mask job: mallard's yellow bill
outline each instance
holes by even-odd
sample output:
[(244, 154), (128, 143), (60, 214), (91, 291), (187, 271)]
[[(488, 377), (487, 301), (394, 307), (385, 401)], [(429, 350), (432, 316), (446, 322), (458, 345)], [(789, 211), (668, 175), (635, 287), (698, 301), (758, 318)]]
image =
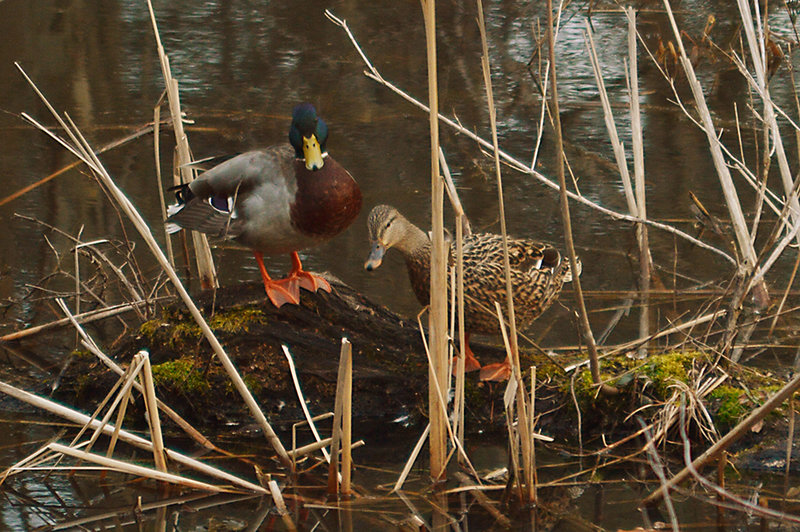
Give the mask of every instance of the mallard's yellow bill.
[(303, 152), (305, 161), (305, 165), (308, 170), (317, 170), (322, 168), (324, 164), (320, 145), (315, 135), (310, 136), (312, 137), (303, 137)]

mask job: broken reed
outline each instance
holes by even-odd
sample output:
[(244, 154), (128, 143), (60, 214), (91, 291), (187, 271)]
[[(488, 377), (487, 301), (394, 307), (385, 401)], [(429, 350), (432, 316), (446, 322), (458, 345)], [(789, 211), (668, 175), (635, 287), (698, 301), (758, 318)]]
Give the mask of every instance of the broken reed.
[[(195, 176), (195, 170), (191, 167), (192, 159), (187, 136), (183, 127), (178, 82), (172, 75), (168, 57), (165, 52), (161, 41), (151, 0), (148, 0), (148, 8), (153, 29), (165, 84), (165, 90), (172, 120), (172, 124), (176, 142), (176, 152), (177, 164), (173, 171), (174, 185), (178, 185), (191, 182)], [(191, 231), (200, 281), (202, 289), (210, 289), (218, 286), (213, 259), (206, 235), (196, 231)], [(162, 195), (164, 189), (159, 189)], [(168, 240), (172, 237), (167, 235)]]

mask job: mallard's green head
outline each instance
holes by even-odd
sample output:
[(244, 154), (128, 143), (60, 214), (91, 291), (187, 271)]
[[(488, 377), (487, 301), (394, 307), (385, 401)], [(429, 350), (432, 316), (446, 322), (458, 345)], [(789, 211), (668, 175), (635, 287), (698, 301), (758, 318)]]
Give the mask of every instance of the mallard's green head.
[(327, 125), (323, 119), (317, 116), (314, 106), (308, 102), (296, 106), (293, 111), (292, 120), (289, 135), (290, 144), (295, 148), (296, 158), (305, 160), (305, 165), (308, 170), (318, 170), (324, 165), (323, 156), (328, 135)]

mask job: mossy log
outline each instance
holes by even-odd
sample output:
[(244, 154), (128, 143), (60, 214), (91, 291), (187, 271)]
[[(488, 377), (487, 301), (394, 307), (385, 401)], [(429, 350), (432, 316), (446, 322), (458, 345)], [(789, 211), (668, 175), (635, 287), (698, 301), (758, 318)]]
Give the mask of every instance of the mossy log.
[[(278, 310), (266, 299), (261, 283), (246, 283), (199, 295), (195, 301), (272, 423), (278, 430), (288, 430), (303, 417), (281, 345), (289, 346), (312, 415), (333, 411), (341, 338), (346, 336), (353, 345), (353, 416), (360, 437), (386, 432), (388, 427), (423, 424), (426, 420), (428, 373), (427, 359), (417, 323), (400, 317), (344, 285), (334, 282), (332, 294), (302, 292), (300, 305), (285, 305)], [(541, 412), (537, 428), (565, 443), (576, 443), (578, 427), (574, 397), (580, 409), (585, 444), (601, 444), (602, 438), (623, 439), (640, 428), (628, 415), (645, 404), (657, 405), (672, 395), (675, 382), (691, 383), (705, 366), (705, 375), (719, 370), (710, 356), (692, 350), (658, 354), (643, 361), (621, 355), (603, 359), (603, 378), (622, 392), (609, 398), (595, 392), (588, 370), (572, 378), (545, 358), (522, 348), (523, 367), (538, 364), (537, 412)], [(246, 407), (202, 336), (200, 329), (184, 308), (176, 303), (123, 340), (113, 357), (124, 366), (139, 349), (149, 350), (159, 396), (194, 425), (223, 437), (238, 438), (256, 430)], [(780, 383), (780, 379), (730, 367), (725, 370), (732, 376), (703, 400), (719, 430), (724, 433), (760, 401), (746, 398), (766, 398)], [(118, 378), (88, 353), (71, 365), (57, 396), (90, 412)], [(469, 431), (505, 430), (502, 399), (505, 383), (479, 383), (476, 374), (469, 374), (466, 381), (467, 425)], [(763, 431), (741, 442), (740, 450), (785, 433), (785, 413), (768, 417)], [(501, 359), (506, 355), (500, 346), (471, 342), (483, 363)], [(659, 408), (649, 408), (640, 413), (656, 417)]]
[[(333, 410), (341, 340), (348, 337), (353, 346), (353, 407), (355, 420), (374, 422), (385, 429), (384, 421), (413, 424), (423, 418), (427, 405), (427, 359), (417, 323), (402, 318), (387, 309), (372, 302), (346, 285), (333, 283), (333, 293), (302, 291), (299, 305), (285, 305), (278, 309), (267, 300), (261, 283), (246, 283), (200, 294), (195, 301), (263, 409), (279, 425), (289, 426), (302, 417), (282, 345), (286, 345), (292, 354), (302, 388), (313, 415)], [(141, 348), (149, 351), (159, 395), (189, 420), (201, 425), (236, 424), (247, 425), (247, 411), (201, 334), (200, 328), (178, 303), (165, 309), (158, 317), (142, 324), (138, 331), (124, 340), (114, 356), (124, 366)], [(69, 369), (74, 378), (65, 378), (59, 394), (85, 400), (102, 397), (116, 377), (88, 356)], [(499, 346), (475, 344), (474, 348), (488, 360), (501, 360), (505, 355)]]

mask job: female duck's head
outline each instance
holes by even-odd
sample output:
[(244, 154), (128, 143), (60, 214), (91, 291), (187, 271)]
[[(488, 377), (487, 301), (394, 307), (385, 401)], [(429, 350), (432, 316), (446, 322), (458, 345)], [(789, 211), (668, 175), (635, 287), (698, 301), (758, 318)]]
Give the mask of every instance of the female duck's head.
[(304, 160), (307, 170), (320, 170), (324, 164), (323, 156), (328, 135), (327, 125), (322, 118), (318, 117), (314, 106), (308, 102), (296, 106), (293, 111), (292, 120), (289, 133), (289, 140), (295, 150), (296, 158)]
[(372, 271), (381, 265), (382, 259), (388, 249), (395, 247), (407, 256), (413, 255), (418, 252), (426, 252), (429, 241), (424, 232), (410, 222), (393, 207), (386, 205), (378, 205), (373, 208), (368, 217), (368, 230), (371, 247), (369, 256), (364, 266), (367, 271)]

